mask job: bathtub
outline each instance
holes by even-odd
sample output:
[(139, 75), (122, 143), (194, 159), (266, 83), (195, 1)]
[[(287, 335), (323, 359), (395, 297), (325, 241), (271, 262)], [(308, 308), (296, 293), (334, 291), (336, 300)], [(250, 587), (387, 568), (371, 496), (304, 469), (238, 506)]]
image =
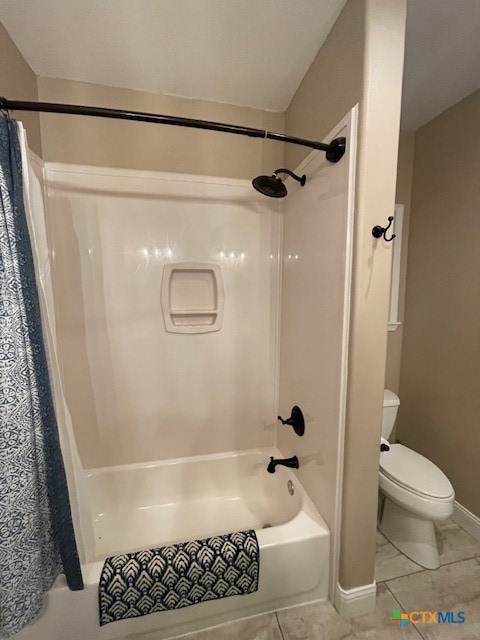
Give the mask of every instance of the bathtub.
[[(266, 471), (269, 456), (282, 457), (278, 450), (256, 449), (246, 451), (87, 470), (86, 475), (96, 541), (95, 556), (82, 567), (86, 590), (79, 592), (69, 592), (63, 576), (59, 576), (46, 598), (44, 609), (35, 622), (17, 636), (18, 640), (113, 640), (153, 632), (146, 637), (159, 640), (240, 618), (327, 597), (328, 588), (330, 531), (292, 471), (279, 466), (273, 475)], [(107, 556), (230, 532), (244, 529), (255, 529), (260, 547), (260, 565), (259, 588), (256, 593), (207, 602), (182, 609), (157, 613), (100, 627), (98, 623), (98, 583), (104, 560)]]

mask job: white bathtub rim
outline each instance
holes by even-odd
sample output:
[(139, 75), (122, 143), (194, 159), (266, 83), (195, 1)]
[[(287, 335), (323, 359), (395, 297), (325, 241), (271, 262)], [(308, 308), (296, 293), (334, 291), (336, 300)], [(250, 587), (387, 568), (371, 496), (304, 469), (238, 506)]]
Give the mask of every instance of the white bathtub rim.
[(260, 447), (249, 449), (237, 450), (211, 454), (206, 454), (161, 460), (148, 461), (102, 467), (85, 468), (84, 472), (87, 476), (91, 476), (116, 473), (122, 471), (131, 471), (157, 467), (166, 467), (178, 465), (187, 465), (199, 462), (204, 462), (229, 458), (238, 458), (256, 455), (265, 456), (265, 468), (268, 464), (269, 458), (272, 454), (276, 457), (282, 457), (281, 452), (275, 447)]
[[(323, 517), (319, 513), (297, 477), (291, 469), (283, 468), (293, 483), (300, 500), (299, 510), (291, 520), (265, 529), (255, 529), (260, 550), (273, 546), (279, 543), (293, 544), (298, 541), (313, 538), (319, 535), (329, 537), (331, 532)], [(106, 474), (115, 471), (119, 472), (132, 469), (140, 470), (148, 467), (178, 465), (186, 462), (209, 461), (228, 458), (229, 456), (240, 457), (246, 457), (254, 455), (263, 455), (268, 460), (267, 454), (281, 455), (278, 449), (267, 448), (263, 449), (257, 448), (227, 453), (213, 454), (149, 463), (135, 463), (131, 465), (121, 465), (114, 467), (105, 467)], [(81, 566), (85, 582), (98, 582), (104, 561), (107, 557), (143, 550), (143, 546), (117, 552), (95, 556)], [(155, 545), (148, 548), (154, 548), (195, 539), (197, 538), (187, 538), (183, 540), (161, 540)], [(95, 474), (105, 473), (102, 469), (96, 469)], [(219, 531), (218, 536), (230, 532), (228, 531)]]
[[(330, 535), (330, 531), (322, 516), (317, 510), (293, 470), (283, 467), (282, 470), (293, 483), (299, 499), (299, 510), (290, 521), (264, 529), (255, 529), (260, 547), (266, 547), (276, 544), (280, 541), (289, 543), (312, 536), (318, 535), (319, 527), (323, 534)], [(90, 474), (99, 475), (105, 474), (120, 473), (131, 470), (140, 470), (149, 468), (177, 466), (226, 459), (230, 457), (239, 458), (253, 456), (263, 456), (267, 461), (270, 455), (281, 456), (280, 450), (272, 448), (257, 448), (253, 449), (217, 454), (213, 454), (146, 463), (137, 463), (112, 467), (100, 468), (88, 471)], [(139, 551), (146, 547), (132, 547), (108, 554), (97, 555), (89, 559), (82, 567), (89, 574), (86, 567), (92, 565), (102, 564), (108, 556)], [(184, 539), (160, 540), (149, 548), (154, 548), (196, 539), (188, 537)], [(221, 530), (217, 534), (224, 534), (230, 532)]]

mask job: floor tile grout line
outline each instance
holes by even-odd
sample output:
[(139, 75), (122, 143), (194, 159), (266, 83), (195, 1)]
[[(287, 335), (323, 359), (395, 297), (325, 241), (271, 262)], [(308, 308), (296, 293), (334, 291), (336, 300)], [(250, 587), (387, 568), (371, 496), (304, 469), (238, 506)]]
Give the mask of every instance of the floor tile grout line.
[[(385, 581), (384, 583), (395, 601), (403, 612), (407, 612), (403, 606), (390, 588), (389, 584), (388, 586), (388, 581)], [(426, 640), (419, 630), (415, 624), (414, 628), (417, 633), (422, 640)]]
[(466, 562), (468, 562), (477, 558), (477, 556), (471, 556), (473, 557), (463, 558), (452, 562), (441, 564), (438, 569), (431, 571), (437, 571), (446, 566), (450, 566), (454, 564), (458, 564)]
[[(377, 584), (397, 579), (420, 574), (420, 573), (428, 571), (437, 571), (424, 568), (422, 568), (417, 571), (407, 573), (394, 576), (380, 580), (376, 580)], [(480, 559), (480, 555), (474, 553), (474, 555), (447, 562), (442, 562), (438, 569), (444, 566), (448, 566), (469, 560), (474, 559)]]
[(278, 615), (278, 611), (275, 611), (275, 616), (282, 640), (286, 640), (285, 639), (283, 631)]
[(405, 612), (405, 610), (403, 606), (393, 592), (388, 583), (388, 581), (384, 581), (386, 582), (384, 583), (394, 599), (403, 611)]
[(421, 632), (417, 625), (414, 625), (414, 629), (417, 634), (418, 634), (418, 638), (422, 640), (428, 640)]
[(451, 561), (449, 562), (445, 562), (441, 563), (440, 567), (458, 563), (461, 562), (479, 557), (476, 553), (474, 555), (463, 558), (456, 560)]
[(449, 562), (444, 562), (435, 570), (423, 568), (418, 571), (413, 572), (392, 577), (381, 580), (376, 580), (377, 584), (386, 583), (390, 581), (395, 580), (402, 578), (406, 578), (412, 576), (421, 575), (419, 574), (433, 571), (437, 571), (443, 567), (468, 561), (469, 560), (476, 559), (480, 561), (480, 556), (474, 555), (469, 557), (456, 560)]
[[(384, 578), (381, 580), (376, 579), (376, 583), (378, 584), (397, 579), (420, 574), (420, 573), (428, 571), (437, 571), (424, 568), (420, 568), (419, 570), (386, 578)], [(473, 555), (458, 559), (447, 562), (442, 562), (437, 570), (444, 566), (455, 564), (469, 560), (476, 559), (480, 560), (480, 554), (474, 553)]]
[(426, 569), (425, 568), (421, 568), (417, 571), (415, 571), (403, 574), (403, 573), (397, 576), (381, 579), (383, 580), (376, 580), (377, 584), (382, 582), (386, 582), (386, 581), (395, 579), (405, 577), (412, 575), (416, 575), (426, 571)]

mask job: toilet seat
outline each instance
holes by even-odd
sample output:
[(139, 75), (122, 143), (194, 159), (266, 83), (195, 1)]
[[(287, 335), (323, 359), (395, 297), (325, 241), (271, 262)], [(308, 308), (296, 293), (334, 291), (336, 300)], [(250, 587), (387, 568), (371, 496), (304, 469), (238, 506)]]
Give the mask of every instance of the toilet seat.
[(380, 473), (396, 485), (420, 497), (440, 501), (451, 500), (454, 496), (454, 490), (448, 478), (434, 463), (416, 452), (400, 444), (390, 445), (390, 451), (380, 452)]

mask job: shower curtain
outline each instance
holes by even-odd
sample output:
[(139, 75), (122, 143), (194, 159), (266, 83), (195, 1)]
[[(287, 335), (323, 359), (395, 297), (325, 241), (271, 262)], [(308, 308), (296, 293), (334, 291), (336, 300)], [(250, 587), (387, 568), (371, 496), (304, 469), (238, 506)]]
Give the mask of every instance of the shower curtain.
[(23, 196), (22, 161), (17, 122), (0, 115), (0, 634), (8, 638), (31, 622), (42, 606), (44, 592), (48, 590), (59, 573), (64, 573), (69, 587), (73, 590), (83, 589), (83, 585), (57, 425), (42, 330), (39, 298), (36, 284), (33, 258)]
[(47, 355), (55, 411), (70, 499), (70, 504), (77, 547), (81, 562), (87, 562), (95, 553), (95, 544), (92, 515), (90, 510), (84, 471), (76, 444), (71, 416), (65, 398), (56, 341), (56, 321), (51, 267), (44, 206), (43, 187), (45, 179), (43, 162), (28, 149), (26, 133), (21, 122), (17, 122), (22, 162), (24, 207), (31, 240), (42, 319), (43, 332)]

